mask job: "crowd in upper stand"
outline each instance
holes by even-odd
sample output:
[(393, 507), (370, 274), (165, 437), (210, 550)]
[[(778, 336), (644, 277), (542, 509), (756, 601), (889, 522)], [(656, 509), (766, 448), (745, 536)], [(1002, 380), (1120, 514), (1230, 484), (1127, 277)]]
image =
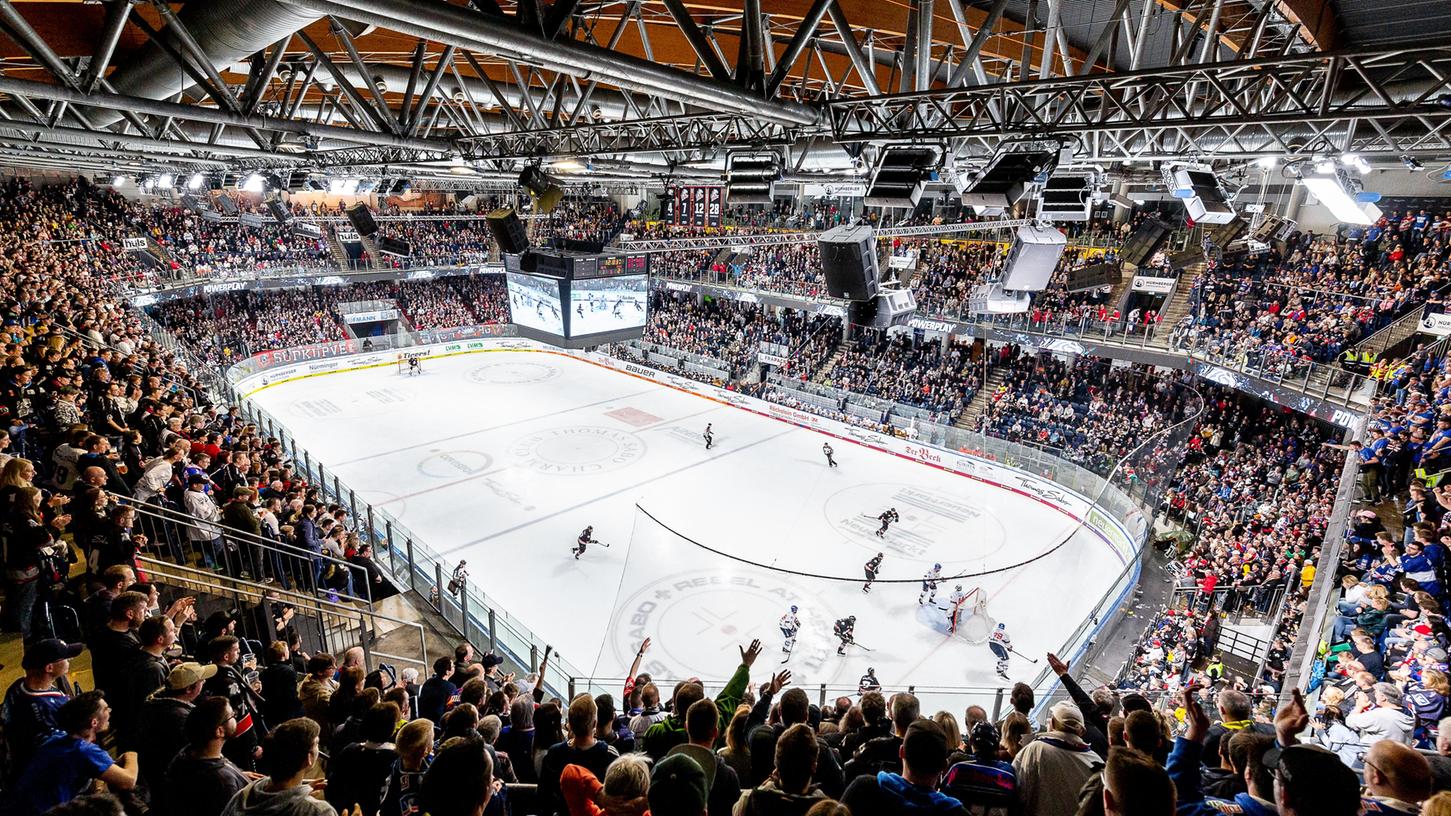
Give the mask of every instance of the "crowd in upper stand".
[(1333, 235), (1299, 233), (1292, 237), (1283, 256), (1275, 249), (1259, 257), (1209, 267), (1195, 283), (1190, 295), (1194, 310), (1174, 328), (1173, 343), (1275, 373), (1295, 374), (1311, 363), (1333, 361), (1358, 342), (1405, 313), (1429, 302), (1439, 303), (1451, 278), (1447, 270), (1448, 243), (1451, 239), (1451, 213), (1435, 218), (1423, 212), (1390, 215), (1364, 231)]
[(823, 382), (841, 389), (922, 408), (952, 418), (959, 414), (982, 384), (980, 367), (975, 367), (968, 346), (956, 345), (945, 351), (939, 342), (914, 343), (910, 335), (889, 336), (881, 332), (864, 332), (861, 337), (849, 342)]
[[(1031, 689), (1015, 688), (1000, 722), (978, 707), (928, 714), (912, 694), (869, 691), (819, 707), (784, 674), (759, 669), (756, 644), (699, 671), (732, 679), (719, 690), (688, 681), (662, 689), (636, 669), (619, 693), (552, 698), (536, 676), (515, 678), (465, 645), (424, 673), (368, 666), (361, 648), (336, 656), (304, 647), (286, 603), (264, 603), (205, 617), (184, 590), (149, 583), (143, 557), (182, 558), (230, 575), (335, 598), (373, 597), (386, 586), (354, 519), (286, 461), (286, 453), (227, 407), (202, 404), (194, 377), (155, 344), (110, 286), (130, 273), (103, 196), (75, 185), (37, 190), (13, 181), (0, 190), (0, 296), (5, 312), (0, 489), (8, 617), (28, 638), (21, 679), (5, 695), (5, 814), (116, 814), (121, 804), (77, 795), (98, 778), (132, 815), (329, 816), (335, 812), (477, 816), (484, 813), (828, 816), (1006, 811), (1045, 816), (1246, 812), (1303, 816), (1389, 812), (1443, 815), (1451, 787), (1451, 722), (1440, 724), (1446, 693), (1444, 534), (1451, 495), (1433, 479), (1451, 458), (1451, 366), (1426, 352), (1400, 366), (1364, 440), (1348, 446), (1359, 462), (1371, 515), (1355, 519), (1323, 705), (1312, 717), (1297, 697), (1269, 722), (1235, 686), (1275, 685), (1286, 664), (1282, 641), (1269, 653), (1266, 678), (1223, 678), (1212, 650), (1215, 613), (1261, 608), (1278, 581), (1291, 596), (1278, 636), (1293, 636), (1341, 466), (1327, 428), (1243, 398), (1212, 392), (1164, 501), (1196, 538), (1178, 558), (1195, 584), (1186, 606), (1158, 615), (1120, 690), (1168, 691), (1188, 673), (1209, 685), (1165, 706), (1163, 697), (1082, 689), (1055, 656), (1046, 658), (1073, 700), (1051, 705), (1039, 730)], [(1070, 366), (1009, 351), (994, 362), (1012, 371), (991, 421), (1099, 459), (1121, 455), (1140, 436), (1185, 416), (1176, 381), (1090, 359)], [(420, 324), (506, 316), (496, 277), (473, 277), (226, 297), (159, 308), (170, 330), (220, 363), (253, 348), (300, 344), (340, 329), (332, 307), (344, 300), (392, 297)], [(664, 345), (708, 348), (725, 326), (741, 326), (765, 339), (831, 336), (821, 323), (738, 306), (657, 303), (651, 326)], [(895, 339), (871, 353), (900, 356), (934, 372), (957, 351)], [(843, 355), (852, 383), (891, 391), (862, 345)], [(60, 680), (85, 648), (98, 691), (75, 695)], [(81, 627), (69, 641), (40, 638), (68, 608)], [(163, 507), (192, 517), (186, 524), (149, 524), (144, 516)], [(64, 585), (73, 552), (80, 585)]]
[[(793, 355), (792, 371), (796, 376), (809, 377), (834, 347), (842, 332), (840, 320), (835, 318), (811, 318), (800, 312), (769, 310), (758, 305), (718, 299), (706, 299), (701, 303), (664, 292), (655, 292), (651, 298), (650, 313), (643, 340), (673, 349), (724, 361), (733, 378), (743, 377), (755, 362), (762, 342), (777, 344), (800, 350)], [(819, 334), (830, 342), (811, 342)]]

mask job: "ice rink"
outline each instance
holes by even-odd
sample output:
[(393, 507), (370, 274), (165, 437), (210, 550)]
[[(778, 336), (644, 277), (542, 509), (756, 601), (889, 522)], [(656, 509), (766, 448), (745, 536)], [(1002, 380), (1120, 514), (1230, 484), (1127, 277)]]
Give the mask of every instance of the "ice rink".
[[(1045, 651), (1059, 648), (1124, 569), (1124, 555), (1034, 491), (990, 484), (557, 352), (497, 350), (424, 360), (424, 374), (409, 378), (390, 365), (272, 383), (252, 399), (287, 426), (310, 452), (363, 498), (396, 517), (450, 564), (467, 558), (473, 582), (577, 667), (603, 677), (622, 676), (644, 635), (655, 640), (645, 667), (660, 678), (727, 678), (739, 659), (735, 646), (760, 637), (768, 646), (761, 662), (774, 668), (782, 656), (778, 619), (794, 602), (804, 627), (788, 663), (798, 684), (854, 684), (869, 665), (885, 685), (998, 687), (988, 647), (947, 633), (945, 611), (918, 603), (921, 574), (938, 561), (946, 574), (1004, 570), (960, 582), (987, 593), (989, 621), (1005, 621), (1017, 650), (1041, 660), (1036, 666), (1014, 657), (1011, 678), (1032, 682)], [(839, 658), (830, 631), (833, 619), (856, 615), (858, 646)], [(862, 564), (879, 551), (886, 554), (879, 580), (869, 594), (862, 591)], [(577, 561), (569, 552), (586, 524), (600, 542)], [(874, 515), (895, 506), (902, 520), (878, 540)], [(840, 467), (828, 468), (821, 447), (829, 440)], [(715, 445), (707, 451), (701, 434), (710, 423)], [(951, 581), (936, 593), (939, 605), (952, 593)]]

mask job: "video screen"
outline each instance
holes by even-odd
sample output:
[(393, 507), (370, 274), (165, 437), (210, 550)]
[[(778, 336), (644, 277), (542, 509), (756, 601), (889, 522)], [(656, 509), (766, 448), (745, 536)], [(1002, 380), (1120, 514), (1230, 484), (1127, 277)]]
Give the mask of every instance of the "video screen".
[(559, 280), (539, 277), (526, 274), (510, 272), (505, 276), (510, 303), (512, 321), (521, 326), (563, 337), (564, 329), (559, 292)]
[(646, 275), (625, 275), (615, 277), (574, 280), (571, 285), (570, 304), (570, 333), (571, 337), (638, 328), (643, 329), (647, 316), (648, 285)]

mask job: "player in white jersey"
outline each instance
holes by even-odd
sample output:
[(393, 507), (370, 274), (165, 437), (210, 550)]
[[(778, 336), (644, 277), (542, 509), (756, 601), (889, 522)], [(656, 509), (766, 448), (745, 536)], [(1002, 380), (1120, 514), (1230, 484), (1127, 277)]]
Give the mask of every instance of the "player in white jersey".
[(792, 605), (789, 611), (782, 616), (779, 623), (784, 638), (782, 650), (788, 658), (794, 646), (796, 636), (800, 628), (800, 621), (797, 615), (798, 606)]
[(942, 565), (936, 562), (931, 569), (924, 574), (922, 581), (922, 590), (919, 596), (919, 605), (926, 603), (933, 603), (935, 606), (935, 595), (937, 587), (941, 579), (941, 573)]
[(949, 597), (947, 607), (949, 631), (955, 632), (955, 629), (959, 621), (953, 616), (958, 608), (959, 603), (968, 597), (968, 593), (964, 592), (962, 584), (958, 584), (952, 593)]
[(988, 645), (996, 659), (996, 671), (999, 677), (1004, 680), (1009, 679), (1007, 673), (1012, 646), (1010, 638), (1007, 632), (1005, 623), (1000, 622), (990, 637)]

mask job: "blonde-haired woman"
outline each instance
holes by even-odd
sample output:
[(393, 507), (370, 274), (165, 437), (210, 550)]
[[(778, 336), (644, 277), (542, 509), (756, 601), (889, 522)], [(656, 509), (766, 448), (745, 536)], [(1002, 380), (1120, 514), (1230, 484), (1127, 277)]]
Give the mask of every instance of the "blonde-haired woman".
[(1451, 816), (1451, 792), (1444, 791), (1436, 794), (1421, 804), (1421, 816)]

